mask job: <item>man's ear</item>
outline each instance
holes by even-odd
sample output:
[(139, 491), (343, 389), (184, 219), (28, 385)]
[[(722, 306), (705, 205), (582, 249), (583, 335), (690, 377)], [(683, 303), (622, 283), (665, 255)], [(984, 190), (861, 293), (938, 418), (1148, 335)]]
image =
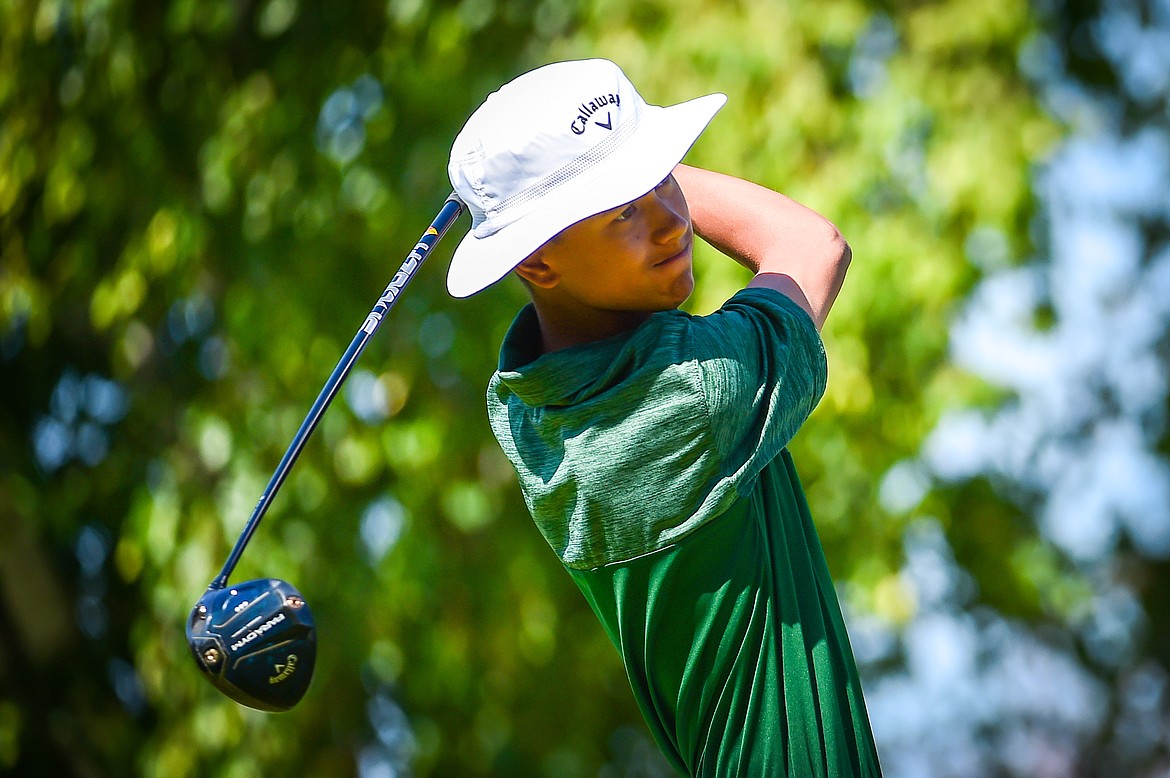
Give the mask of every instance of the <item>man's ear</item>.
[(548, 263), (544, 248), (542, 247), (531, 254), (515, 268), (515, 272), (523, 279), (533, 286), (544, 289), (549, 289), (555, 286), (559, 282), (560, 274), (553, 266)]

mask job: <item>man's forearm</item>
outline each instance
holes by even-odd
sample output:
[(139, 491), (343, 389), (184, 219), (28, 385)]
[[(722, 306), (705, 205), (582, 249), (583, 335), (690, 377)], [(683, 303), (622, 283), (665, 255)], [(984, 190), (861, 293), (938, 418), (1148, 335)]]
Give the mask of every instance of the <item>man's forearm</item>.
[[(757, 275), (751, 284), (773, 287), (793, 297), (808, 310), (820, 328), (841, 287), (851, 256), (850, 248), (835, 226), (820, 214), (779, 193), (741, 179), (680, 164), (673, 172), (686, 197), (695, 232)], [(789, 287), (798, 286), (799, 298)]]

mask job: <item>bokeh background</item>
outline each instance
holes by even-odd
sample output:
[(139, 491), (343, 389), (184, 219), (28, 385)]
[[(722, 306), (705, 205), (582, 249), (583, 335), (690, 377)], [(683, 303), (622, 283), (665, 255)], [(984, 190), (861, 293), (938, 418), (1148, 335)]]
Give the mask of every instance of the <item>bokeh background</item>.
[[(391, 0), (315, 3), (304, 0), (6, 0), (0, 10), (0, 773), (27, 776), (666, 776), (634, 706), (616, 653), (525, 513), (511, 470), (491, 439), (482, 398), (501, 337), (524, 295), (510, 280), (471, 301), (449, 300), (442, 283), (453, 239), (438, 249), (375, 338), (287, 482), (235, 575), (284, 577), (306, 593), (319, 623), (320, 659), (310, 693), (292, 713), (271, 716), (235, 706), (202, 681), (186, 651), (184, 618), (219, 567), (313, 398), (381, 290), (447, 194), (448, 146), (469, 112), (499, 83), (550, 60), (604, 55), (619, 62), (651, 103), (666, 104), (717, 90), (731, 97), (688, 160), (768, 184), (829, 215), (853, 244), (855, 263), (824, 333), (832, 372), (828, 394), (792, 445), (840, 591), (887, 776), (1170, 776), (1170, 378), (1170, 0), (939, 0), (932, 2), (725, 0)], [(746, 280), (735, 264), (708, 250), (697, 256), (699, 287), (688, 309), (709, 312)]]

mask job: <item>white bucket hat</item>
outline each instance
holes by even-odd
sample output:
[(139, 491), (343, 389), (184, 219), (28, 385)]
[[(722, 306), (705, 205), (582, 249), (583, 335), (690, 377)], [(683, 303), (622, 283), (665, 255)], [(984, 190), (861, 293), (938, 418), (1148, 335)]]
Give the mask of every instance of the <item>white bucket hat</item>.
[(456, 248), (447, 277), (448, 292), (456, 298), (469, 297), (497, 281), (548, 240), (575, 222), (642, 197), (671, 173), (727, 98), (718, 92), (665, 108), (647, 104), (618, 66), (606, 59), (552, 63), (522, 75), (493, 92), (469, 119), (453, 143), (448, 170), (452, 185), (472, 215), (472, 228)]

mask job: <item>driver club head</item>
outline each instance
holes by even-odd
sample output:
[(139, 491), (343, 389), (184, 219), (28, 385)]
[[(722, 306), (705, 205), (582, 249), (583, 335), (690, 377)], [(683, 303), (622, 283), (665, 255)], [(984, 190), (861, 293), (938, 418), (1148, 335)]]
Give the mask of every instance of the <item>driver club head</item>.
[(187, 627), (187, 638), (197, 664), (209, 681), (223, 693), (242, 705), (269, 712), (288, 711), (303, 697), (311, 681), (316, 655), (316, 633), (312, 614), (302, 595), (286, 581), (270, 578), (252, 580), (222, 588), (209, 588), (191, 611)]

